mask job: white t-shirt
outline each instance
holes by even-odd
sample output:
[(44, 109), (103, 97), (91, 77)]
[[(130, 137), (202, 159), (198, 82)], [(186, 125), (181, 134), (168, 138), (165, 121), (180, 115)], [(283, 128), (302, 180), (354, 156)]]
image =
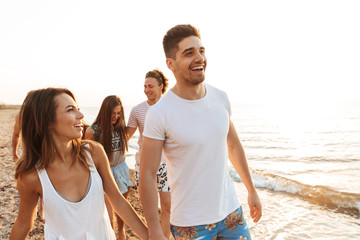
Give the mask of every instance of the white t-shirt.
[(167, 161), (170, 186), (172, 190), (171, 195), (171, 224), (178, 226), (194, 226), (215, 223), (222, 220), (240, 206), (228, 169), (227, 135), (229, 130), (229, 118), (231, 114), (230, 105), (226, 93), (206, 84), (206, 95), (200, 100), (187, 100), (179, 97), (170, 90), (156, 104), (151, 107), (147, 113), (143, 135), (153, 139), (164, 140), (164, 151)]
[[(136, 154), (135, 157), (136, 161), (139, 165), (140, 159), (143, 135), (144, 127), (144, 126), (146, 114), (150, 106), (147, 102), (148, 101), (145, 101), (141, 103), (132, 108), (129, 118), (127, 126), (133, 128), (138, 128), (139, 130), (139, 136), (138, 140), (139, 150)], [(161, 159), (161, 164), (166, 162), (166, 160), (164, 154), (162, 154)]]

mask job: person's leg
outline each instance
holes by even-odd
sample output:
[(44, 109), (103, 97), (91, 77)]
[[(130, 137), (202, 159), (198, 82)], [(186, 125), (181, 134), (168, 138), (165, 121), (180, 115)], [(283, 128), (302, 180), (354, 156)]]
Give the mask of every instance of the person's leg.
[(170, 217), (171, 201), (171, 197), (170, 192), (159, 192), (161, 209), (161, 214), (160, 216), (162, 229), (165, 236), (168, 238), (170, 237)]
[(230, 214), (222, 221), (218, 224), (219, 228), (218, 236), (217, 239), (236, 240), (250, 240), (251, 238), (250, 233), (245, 220), (243, 216), (243, 212), (241, 207), (236, 210)]
[[(124, 221), (116, 214), (114, 215), (116, 215), (118, 231), (118, 240), (122, 240), (126, 239), (125, 226)], [(127, 199), (129, 192), (128, 190), (127, 192), (123, 194), (124, 198)]]
[[(126, 162), (124, 162), (120, 164), (111, 168), (113, 176), (119, 190), (126, 200), (129, 194), (130, 186), (132, 186), (132, 182), (130, 180), (129, 170), (127, 165)], [(123, 220), (116, 214), (117, 224), (118, 240), (121, 240), (126, 239), (125, 229)]]

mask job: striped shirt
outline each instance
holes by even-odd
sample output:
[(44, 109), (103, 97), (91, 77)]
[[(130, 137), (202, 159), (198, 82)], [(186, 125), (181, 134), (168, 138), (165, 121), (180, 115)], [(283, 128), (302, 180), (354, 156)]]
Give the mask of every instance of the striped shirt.
[[(150, 106), (147, 102), (148, 101), (145, 101), (141, 103), (132, 108), (129, 118), (128, 122), (127, 127), (136, 128), (140, 129), (138, 130), (140, 135), (138, 140), (139, 150), (136, 154), (135, 158), (137, 163), (139, 164), (140, 160), (141, 150), (143, 135), (144, 126), (146, 114)], [(164, 154), (162, 154), (161, 159), (161, 163), (165, 163), (166, 161)]]

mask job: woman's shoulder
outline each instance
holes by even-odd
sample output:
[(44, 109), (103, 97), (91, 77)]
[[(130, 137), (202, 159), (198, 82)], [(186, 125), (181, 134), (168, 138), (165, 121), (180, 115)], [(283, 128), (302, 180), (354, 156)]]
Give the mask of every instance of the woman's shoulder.
[(86, 150), (90, 152), (92, 154), (96, 152), (97, 151), (99, 151), (99, 149), (103, 149), (103, 146), (98, 142), (93, 140), (87, 139), (86, 140), (82, 140), (82, 144), (85, 149)]
[(39, 172), (35, 169), (33, 169), (23, 174), (17, 178), (17, 182), (18, 186), (19, 187), (23, 186), (27, 188), (28, 191), (39, 192), (41, 191), (41, 186), (40, 179), (38, 173)]
[(103, 146), (99, 143), (93, 140), (83, 140), (82, 143), (86, 149), (90, 154), (95, 165), (97, 164), (97, 160), (103, 155), (104, 150)]
[(132, 108), (132, 112), (136, 113), (140, 111), (140, 112), (145, 110), (149, 108), (150, 107), (148, 103), (146, 102), (148, 101), (143, 101), (145, 102), (142, 102), (138, 104)]

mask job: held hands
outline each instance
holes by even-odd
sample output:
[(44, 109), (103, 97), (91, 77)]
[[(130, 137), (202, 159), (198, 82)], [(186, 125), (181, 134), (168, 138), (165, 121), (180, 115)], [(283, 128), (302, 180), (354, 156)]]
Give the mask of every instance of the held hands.
[(253, 220), (253, 222), (257, 223), (260, 219), (262, 215), (262, 206), (259, 198), (256, 191), (252, 193), (249, 193), (248, 198), (248, 203), (250, 210), (250, 215)]
[(149, 240), (168, 240), (164, 235), (162, 232), (162, 231), (160, 232), (154, 233), (150, 233), (149, 231)]

